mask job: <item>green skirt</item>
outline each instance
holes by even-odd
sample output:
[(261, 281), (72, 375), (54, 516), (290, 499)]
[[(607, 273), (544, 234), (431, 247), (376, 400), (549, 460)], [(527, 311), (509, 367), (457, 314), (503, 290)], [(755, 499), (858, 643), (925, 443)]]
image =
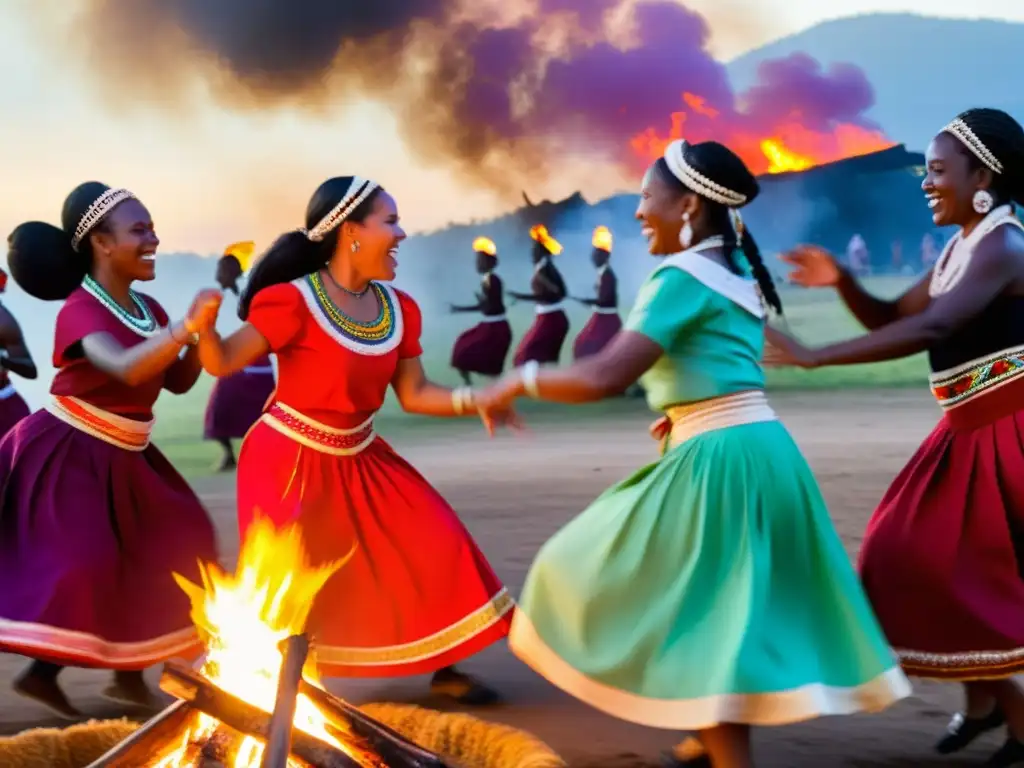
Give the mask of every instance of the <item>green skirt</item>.
[(867, 601), (810, 470), (785, 427), (776, 420), (715, 429), (695, 436), (669, 450), (661, 459), (608, 490), (542, 547), (529, 573), (509, 637), (513, 652), (547, 679), (576, 698), (621, 719), (667, 729), (700, 730), (722, 723), (777, 725), (828, 715), (880, 710), (911, 692)]

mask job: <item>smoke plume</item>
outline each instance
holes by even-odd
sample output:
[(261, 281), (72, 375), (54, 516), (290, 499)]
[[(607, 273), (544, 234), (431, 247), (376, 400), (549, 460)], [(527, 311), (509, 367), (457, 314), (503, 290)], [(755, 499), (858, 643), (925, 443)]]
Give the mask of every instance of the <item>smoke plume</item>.
[(319, 110), (343, 108), (347, 100), (370, 98), (386, 104), (397, 117), (409, 148), (424, 162), (445, 165), (486, 186), (507, 191), (557, 172), (559, 159), (571, 155), (592, 157), (622, 167), (641, 165), (679, 132), (694, 140), (715, 138), (731, 145), (759, 172), (767, 169), (760, 142), (771, 137), (818, 160), (857, 152), (851, 146), (876, 128), (863, 115), (873, 102), (872, 89), (861, 70), (847, 64), (825, 71), (812, 57), (798, 55), (764, 64), (759, 84), (745, 94), (734, 94), (723, 66), (708, 53), (709, 28), (701, 16), (670, 0), (537, 0), (517, 14), (478, 0), (467, 5), (440, 0), (81, 0), (82, 15), (74, 27), (84, 40), (98, 81), (138, 100), (140, 89), (158, 89), (159, 103), (178, 113), (202, 90), (233, 109), (270, 109), (287, 105)]

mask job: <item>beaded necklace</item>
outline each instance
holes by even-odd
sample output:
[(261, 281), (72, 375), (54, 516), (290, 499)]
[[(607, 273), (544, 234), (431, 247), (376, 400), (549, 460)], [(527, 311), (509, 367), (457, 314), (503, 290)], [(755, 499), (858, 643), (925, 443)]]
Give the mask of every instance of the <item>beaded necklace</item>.
[(370, 287), (378, 300), (380, 311), (376, 319), (365, 323), (352, 318), (343, 312), (328, 295), (322, 276), (318, 272), (308, 275), (306, 279), (317, 300), (317, 305), (322, 314), (336, 331), (352, 340), (372, 345), (379, 344), (388, 340), (394, 331), (394, 309), (388, 294), (378, 283), (371, 283)]
[(90, 275), (86, 275), (83, 281), (83, 289), (95, 298), (123, 324), (136, 333), (147, 337), (156, 335), (161, 329), (147, 303), (133, 291), (128, 292), (141, 317), (135, 315), (124, 308)]

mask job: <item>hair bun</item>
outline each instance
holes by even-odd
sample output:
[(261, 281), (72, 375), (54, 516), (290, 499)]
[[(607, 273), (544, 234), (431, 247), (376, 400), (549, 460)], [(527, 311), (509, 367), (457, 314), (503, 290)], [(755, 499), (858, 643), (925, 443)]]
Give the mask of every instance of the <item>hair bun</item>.
[(64, 230), (43, 222), (34, 221), (21, 224), (8, 236), (8, 260), (11, 276), (26, 293), (40, 300), (51, 301), (66, 299), (82, 282), (87, 271), (87, 262), (71, 247), (71, 239)]

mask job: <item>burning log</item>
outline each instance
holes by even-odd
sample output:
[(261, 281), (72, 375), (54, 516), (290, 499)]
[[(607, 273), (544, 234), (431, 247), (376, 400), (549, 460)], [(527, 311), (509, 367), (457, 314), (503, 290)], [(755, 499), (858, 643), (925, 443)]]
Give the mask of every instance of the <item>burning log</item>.
[(328, 720), (329, 724), (338, 731), (353, 733), (365, 740), (390, 768), (448, 768), (444, 761), (437, 755), (410, 741), (394, 730), (370, 717), (355, 707), (303, 679), (299, 686), (299, 692), (307, 696)]
[(303, 634), (289, 637), (284, 644), (284, 652), (274, 710), (269, 725), (268, 741), (261, 763), (261, 768), (287, 768), (291, 750), (293, 726), (298, 694), (304, 666), (308, 655), (310, 646), (308, 636)]
[(196, 710), (184, 701), (177, 701), (142, 725), (138, 730), (111, 750), (92, 763), (86, 768), (136, 768), (139, 764), (138, 755), (158, 755), (170, 750), (180, 743), (183, 732), (187, 731), (196, 717)]
[[(166, 663), (160, 683), (161, 690), (180, 699), (200, 711), (233, 729), (267, 742), (270, 735), (271, 716), (256, 707), (222, 690), (182, 662), (171, 660)], [(360, 763), (339, 749), (297, 729), (292, 735), (291, 754), (317, 768), (363, 768)]]

